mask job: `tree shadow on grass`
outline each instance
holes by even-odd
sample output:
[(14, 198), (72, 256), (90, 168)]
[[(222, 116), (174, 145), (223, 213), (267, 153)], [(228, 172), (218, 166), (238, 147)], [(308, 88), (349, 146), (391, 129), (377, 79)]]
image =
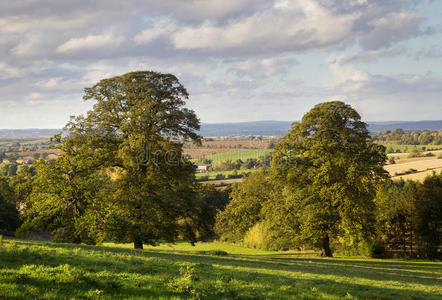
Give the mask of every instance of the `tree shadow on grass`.
[[(175, 294), (168, 289), (167, 282), (157, 282), (157, 288), (146, 288), (146, 282), (140, 281), (138, 285), (124, 281), (124, 274), (148, 274), (157, 275), (162, 279), (179, 277), (180, 263), (202, 264), (201, 278), (210, 286), (216, 286), (219, 278), (230, 277), (245, 284), (241, 286), (230, 285), (238, 296), (261, 298), (265, 297), (290, 299), (296, 297), (304, 297), (318, 298), (322, 295), (329, 297), (345, 297), (347, 294), (364, 299), (375, 298), (396, 299), (400, 298), (411, 299), (436, 299), (442, 296), (440, 292), (442, 264), (394, 261), (384, 261), (318, 258), (304, 258), (279, 255), (260, 256), (244, 255), (215, 256), (163, 250), (137, 250), (79, 245), (44, 243), (49, 249), (37, 250), (15, 250), (8, 254), (2, 253), (2, 258), (7, 261), (7, 266), (19, 271), (21, 266), (31, 264), (50, 266), (68, 264), (86, 271), (97, 273), (106, 270), (110, 270), (125, 283), (114, 292), (111, 278), (102, 282), (93, 277), (69, 284), (53, 282), (32, 278), (28, 282), (26, 276), (22, 284), (37, 287), (42, 293), (46, 288), (54, 286), (62, 291), (103, 290), (106, 295), (123, 295), (127, 297), (168, 297)], [(354, 282), (360, 279), (376, 280), (380, 286), (386, 280), (390, 286), (385, 288)], [(226, 297), (225, 292), (216, 290), (207, 294), (217, 298)], [(268, 295), (266, 291), (270, 283), (275, 291), (284, 288), (284, 292)], [(428, 286), (431, 292), (413, 289), (413, 284)], [(26, 242), (15, 242), (19, 245), (26, 246)], [(319, 276), (336, 277), (336, 278), (314, 278)], [(68, 250), (65, 254), (61, 249)]]

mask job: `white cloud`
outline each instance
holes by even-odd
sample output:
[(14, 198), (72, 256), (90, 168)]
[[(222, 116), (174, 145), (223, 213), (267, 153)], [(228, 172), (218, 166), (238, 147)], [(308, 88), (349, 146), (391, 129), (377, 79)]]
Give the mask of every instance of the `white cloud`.
[(4, 62), (0, 61), (0, 79), (20, 77), (24, 75), (24, 70), (11, 66)]
[(138, 44), (145, 44), (150, 42), (163, 35), (172, 33), (175, 29), (176, 28), (175, 24), (172, 23), (168, 21), (161, 21), (153, 27), (151, 28), (146, 29), (139, 33), (134, 37), (134, 41)]
[(229, 49), (241, 52), (268, 52), (294, 50), (301, 50), (311, 48), (319, 48), (343, 41), (350, 35), (355, 15), (334, 16), (324, 8), (314, 1), (303, 0), (295, 2), (286, 2), (278, 1), (272, 9), (259, 12), (245, 18), (234, 20), (224, 25), (218, 25), (210, 22), (206, 22), (199, 26), (190, 26), (182, 28), (172, 35), (172, 42), (177, 49), (196, 49), (214, 51), (219, 51), (223, 49)]
[(56, 87), (63, 78), (59, 77), (55, 77), (45, 80), (36, 82), (35, 85), (42, 88), (46, 89), (50, 89)]
[(396, 56), (402, 54), (406, 53), (406, 47), (402, 45), (396, 45), (391, 47), (383, 49), (373, 50), (364, 50), (347, 53), (341, 54), (336, 56), (332, 56), (329, 60), (333, 60), (339, 64), (360, 63), (368, 63), (383, 58)]
[(111, 33), (99, 35), (89, 35), (85, 37), (79, 38), (72, 38), (67, 41), (61, 45), (57, 47), (56, 51), (59, 53), (66, 53), (73, 52), (81, 50), (91, 50), (107, 46), (117, 46), (125, 39), (121, 36), (117, 36)]

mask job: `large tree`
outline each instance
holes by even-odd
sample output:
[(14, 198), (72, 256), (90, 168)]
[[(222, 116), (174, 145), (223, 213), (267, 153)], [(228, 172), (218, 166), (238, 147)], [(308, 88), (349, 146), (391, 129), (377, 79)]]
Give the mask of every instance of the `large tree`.
[[(330, 245), (331, 240), (339, 238), (343, 242), (352, 244), (371, 239), (374, 229), (374, 219), (375, 206), (373, 201), (376, 183), (387, 176), (383, 168), (386, 158), (385, 147), (368, 142), (369, 133), (359, 114), (348, 105), (341, 102), (334, 101), (318, 104), (305, 115), (300, 123), (295, 123), (291, 129), (275, 147), (273, 155), (274, 183), (280, 186), (284, 197), (290, 204), (291, 210), (287, 214), (296, 215), (296, 232), (298, 243), (316, 246), (322, 249), (325, 256), (332, 256)], [(284, 215), (280, 219), (273, 222), (284, 222)]]
[(84, 99), (96, 101), (93, 107), (85, 116), (73, 117), (66, 128), (69, 133), (69, 138), (75, 145), (92, 149), (94, 153), (94, 158), (101, 162), (99, 168), (108, 170), (112, 174), (116, 188), (114, 196), (119, 209), (114, 214), (112, 229), (113, 236), (134, 242), (135, 248), (142, 248), (144, 243), (154, 244), (158, 240), (174, 241), (180, 233), (185, 238), (193, 239), (192, 224), (191, 218), (199, 213), (195, 211), (194, 166), (184, 159), (182, 153), (183, 140), (190, 140), (199, 143), (201, 138), (196, 132), (199, 128), (199, 121), (194, 112), (184, 107), (189, 94), (174, 75), (147, 71), (138, 71), (102, 80), (92, 87), (85, 89)]

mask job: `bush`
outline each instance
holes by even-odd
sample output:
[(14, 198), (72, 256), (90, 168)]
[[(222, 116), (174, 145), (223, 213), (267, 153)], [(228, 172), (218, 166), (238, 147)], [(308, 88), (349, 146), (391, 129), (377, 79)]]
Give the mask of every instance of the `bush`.
[(388, 162), (391, 164), (395, 164), (396, 162), (395, 163), (395, 158), (392, 156), (391, 155), (388, 159)]
[(207, 251), (197, 251), (197, 254), (209, 255), (220, 256), (227, 256), (228, 254), (228, 252), (221, 250), (209, 250)]
[(386, 249), (384, 241), (379, 239), (374, 240), (369, 246), (369, 253), (370, 257), (375, 258), (385, 258), (386, 254)]
[(426, 153), (424, 156), (427, 157), (431, 157), (435, 156), (435, 154), (431, 152)]
[(419, 172), (415, 169), (413, 168), (408, 169), (406, 172), (405, 170), (405, 174), (411, 174)]
[(225, 175), (221, 174), (217, 174), (215, 177), (216, 181), (217, 180), (225, 179)]
[(267, 236), (267, 230), (266, 230), (264, 222), (258, 222), (245, 234), (243, 242), (246, 247), (260, 249), (268, 249), (268, 246), (269, 242)]
[(408, 158), (413, 158), (422, 157), (423, 155), (421, 151), (415, 148), (416, 149), (414, 149), (409, 153)]

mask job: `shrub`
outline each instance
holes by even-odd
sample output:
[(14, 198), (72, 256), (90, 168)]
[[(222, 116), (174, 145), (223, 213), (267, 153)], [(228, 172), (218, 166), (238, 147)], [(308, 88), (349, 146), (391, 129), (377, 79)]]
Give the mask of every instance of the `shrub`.
[(375, 239), (369, 246), (369, 253), (370, 257), (375, 258), (385, 258), (386, 254), (386, 249), (384, 241), (380, 239)]
[(266, 230), (264, 222), (258, 222), (245, 234), (243, 242), (244, 242), (244, 245), (250, 248), (264, 249), (268, 249), (268, 244), (269, 244), (267, 236), (267, 230)]
[(396, 162), (395, 163), (395, 158), (392, 156), (391, 155), (388, 159), (388, 162), (391, 164), (395, 164)]
[(422, 157), (423, 155), (421, 151), (416, 148), (415, 148), (409, 153), (408, 158), (413, 158)]
[(215, 178), (217, 180), (225, 179), (225, 175), (221, 174), (217, 174)]
[(210, 250), (206, 251), (199, 251), (196, 253), (201, 254), (207, 255), (222, 256), (227, 256), (228, 254), (228, 252), (221, 250)]
[(405, 174), (410, 174), (419, 172), (416, 170), (417, 169), (412, 168), (408, 169), (406, 172), (405, 170)]

